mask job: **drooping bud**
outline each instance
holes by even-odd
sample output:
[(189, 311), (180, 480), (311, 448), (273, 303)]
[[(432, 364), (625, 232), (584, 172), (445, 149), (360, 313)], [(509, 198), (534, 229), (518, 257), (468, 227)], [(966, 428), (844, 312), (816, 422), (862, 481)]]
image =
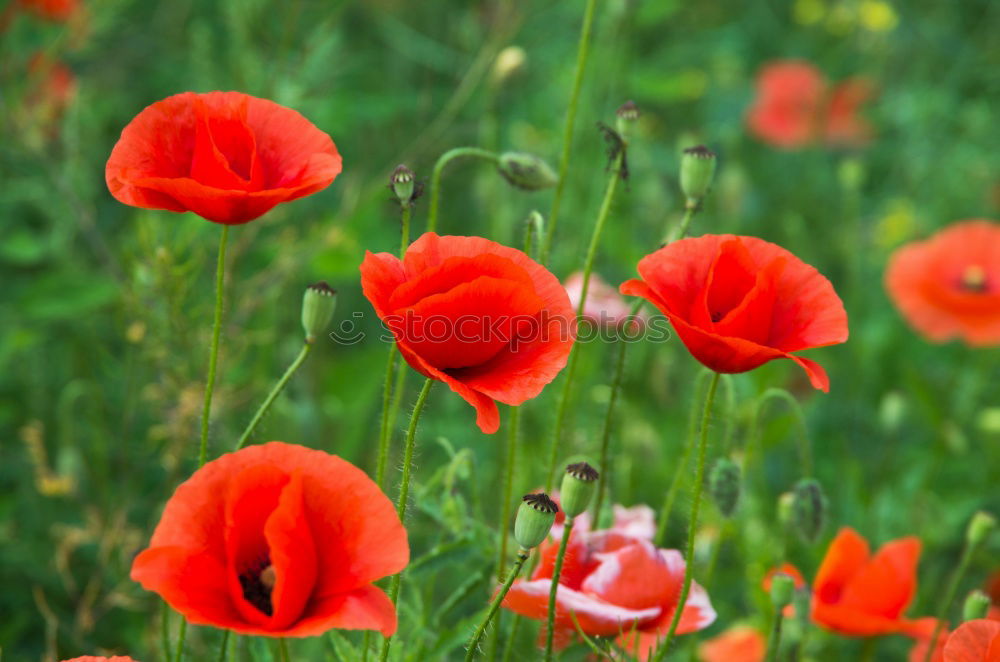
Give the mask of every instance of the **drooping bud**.
[(966, 538), (969, 545), (977, 546), (986, 540), (987, 538), (997, 526), (997, 519), (992, 515), (984, 511), (978, 511), (973, 516), (967, 528)]
[(574, 518), (582, 513), (587, 509), (596, 489), (599, 473), (585, 461), (568, 465), (562, 481), (560, 494), (562, 506), (567, 518)]
[(629, 100), (624, 103), (616, 112), (616, 122), (615, 127), (617, 132), (624, 140), (628, 141), (631, 126), (637, 121), (640, 116), (639, 110), (637, 106), (633, 101)]
[(408, 207), (416, 198), (417, 191), (413, 171), (406, 166), (401, 164), (395, 168), (390, 177), (390, 182), (389, 186), (403, 207)]
[(991, 606), (991, 599), (982, 591), (977, 589), (969, 593), (963, 605), (963, 621), (986, 618)]
[(522, 152), (504, 152), (499, 157), (497, 168), (501, 175), (513, 186), (530, 191), (540, 190), (553, 187), (558, 183), (558, 175), (544, 160), (533, 154)]
[(307, 343), (312, 343), (318, 335), (324, 332), (333, 316), (336, 305), (336, 290), (332, 289), (324, 280), (307, 287), (303, 297), (302, 310), (302, 323), (305, 333)]
[(793, 525), (805, 542), (810, 543), (816, 542), (824, 526), (827, 507), (826, 498), (818, 481), (810, 477), (799, 481), (793, 488), (792, 515)]
[(795, 595), (795, 583), (794, 578), (785, 573), (776, 573), (771, 580), (771, 587), (770, 594), (773, 606), (778, 610), (782, 610), (787, 606), (792, 603)]
[(515, 539), (522, 548), (529, 549), (536, 547), (545, 540), (554, 522), (558, 507), (545, 493), (524, 495), (515, 520), (514, 535)]
[(737, 508), (741, 490), (741, 472), (739, 466), (728, 458), (720, 458), (714, 465), (709, 476), (708, 491), (720, 512), (725, 517), (731, 517)]
[(700, 145), (683, 150), (680, 168), (680, 187), (687, 200), (687, 207), (696, 208), (708, 192), (712, 184), (716, 167), (716, 155), (706, 147)]

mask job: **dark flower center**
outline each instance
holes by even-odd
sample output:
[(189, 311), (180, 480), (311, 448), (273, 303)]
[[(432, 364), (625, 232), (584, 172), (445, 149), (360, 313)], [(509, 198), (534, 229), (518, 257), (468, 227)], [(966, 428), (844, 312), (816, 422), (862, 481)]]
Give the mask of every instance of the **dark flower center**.
[(244, 598), (267, 616), (271, 616), (273, 612), (271, 597), (272, 591), (276, 581), (275, 571), (269, 558), (265, 557), (258, 563), (254, 564), (239, 575), (239, 580), (243, 593)]
[(960, 287), (967, 292), (979, 293), (983, 293), (987, 291), (987, 280), (985, 271), (982, 266), (977, 264), (967, 265), (962, 275)]

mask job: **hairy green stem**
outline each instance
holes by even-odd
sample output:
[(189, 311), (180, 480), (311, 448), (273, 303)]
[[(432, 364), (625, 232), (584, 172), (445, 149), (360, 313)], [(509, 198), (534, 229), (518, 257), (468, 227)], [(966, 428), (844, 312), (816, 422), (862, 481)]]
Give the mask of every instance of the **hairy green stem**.
[[(577, 320), (582, 319), (589, 288), (589, 283), (594, 261), (602, 232), (611, 208), (621, 173), (624, 152), (620, 152), (614, 160), (605, 193), (591, 237), (584, 264), (581, 286), (580, 299), (577, 306)], [(549, 456), (549, 465), (546, 483), (546, 492), (551, 492), (558, 458), (558, 449), (561, 438), (564, 420), (579, 354), (579, 345), (575, 343), (571, 349), (555, 415), (555, 422)]]
[(522, 548), (518, 553), (518, 557), (511, 572), (508, 575), (501, 589), (493, 599), (485, 617), (477, 628), (469, 642), (467, 649), (465, 658), (466, 662), (473, 660), (480, 641), (487, 627), (499, 609), (501, 603), (508, 592), (514, 581), (520, 573), (523, 566), (529, 555), (528, 551)]
[(655, 662), (663, 660), (675, 634), (689, 594), (693, 577), (694, 553), (694, 546), (703, 489), (708, 440), (708, 429), (715, 395), (720, 377), (720, 373), (714, 373), (709, 385), (701, 421), (697, 467), (692, 497), (692, 503), (685, 557), (685, 569), (682, 587), (675, 611), (668, 630), (655, 658)]
[(223, 293), (225, 258), (229, 229), (229, 225), (223, 225), (218, 251), (216, 273), (215, 305), (212, 337), (210, 349), (208, 370), (201, 421), (200, 446), (198, 460), (198, 467), (204, 465), (207, 459), (207, 447), (210, 412), (216, 376), (219, 340), (220, 336), (223, 307)]
[[(434, 379), (428, 378), (420, 392), (412, 413), (406, 435), (404, 450), (403, 466), (397, 506), (397, 515), (401, 523), (405, 522), (413, 456), (415, 445), (415, 436), (418, 423), (428, 395), (434, 383)], [(393, 605), (397, 603), (400, 590), (401, 572), (392, 577), (389, 595)], [(385, 662), (388, 658), (392, 637), (385, 637), (380, 656), (381, 661)]]
[(312, 343), (306, 341), (298, 354), (272, 389), (253, 417), (240, 437), (234, 450), (242, 449), (247, 443), (249, 439), (278, 396), (307, 357), (312, 347)]
[(508, 534), (510, 515), (510, 507), (513, 491), (513, 481), (519, 432), (519, 407), (512, 406), (508, 422), (509, 428), (509, 434), (507, 442), (507, 452), (504, 470), (504, 485), (500, 518), (498, 529), (500, 536), (500, 540), (497, 570), (497, 576), (501, 573), (506, 565), (507, 559)]
[(540, 255), (543, 265), (548, 260), (557, 222), (572, 150), (572, 143), (580, 94), (585, 71), (588, 59), (596, 0), (587, 0), (579, 40), (575, 71), (572, 90), (564, 124), (562, 150), (559, 164), (558, 179)]
[(453, 159), (466, 157), (477, 158), (496, 163), (499, 158), (497, 154), (491, 151), (474, 147), (458, 147), (450, 150), (441, 155), (435, 164), (432, 173), (430, 185), (430, 197), (427, 226), (427, 232), (436, 232), (440, 197), (441, 178), (444, 168)]
[(544, 658), (545, 662), (550, 662), (553, 658), (553, 648), (556, 606), (559, 582), (566, 553), (574, 522), (574, 518), (567, 517), (563, 531), (557, 556), (555, 562), (550, 587), (547, 613), (546, 640)]
[(376, 482), (380, 488), (384, 487), (383, 483), (387, 461), (389, 444), (391, 433), (390, 419), (393, 384), (392, 384), (398, 356), (396, 344), (390, 346), (386, 368), (384, 382), (380, 428), (378, 454), (376, 470)]
[(699, 205), (693, 205), (689, 203), (685, 208), (685, 212), (675, 236), (670, 240), (673, 241), (681, 239), (687, 236), (690, 224), (693, 218), (699, 209)]

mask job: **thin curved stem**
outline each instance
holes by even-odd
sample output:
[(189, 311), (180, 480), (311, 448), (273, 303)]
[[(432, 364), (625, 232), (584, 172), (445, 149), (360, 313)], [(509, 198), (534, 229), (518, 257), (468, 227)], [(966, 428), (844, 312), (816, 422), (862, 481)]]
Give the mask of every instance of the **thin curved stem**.
[(766, 404), (771, 400), (778, 399), (787, 403), (796, 421), (799, 432), (797, 439), (804, 477), (812, 476), (813, 468), (811, 449), (805, 418), (799, 403), (787, 390), (771, 387), (764, 391), (758, 399), (752, 417), (745, 456), (745, 470), (749, 468), (751, 455), (758, 449), (753, 445), (758, 441), (760, 419)]
[(466, 662), (473, 660), (480, 641), (487, 627), (499, 609), (501, 603), (508, 592), (514, 581), (520, 573), (523, 566), (529, 555), (528, 551), (522, 548), (519, 552), (517, 560), (512, 570), (508, 575), (501, 589), (493, 599), (484, 620), (480, 623), (469, 642), (467, 649), (465, 658)]
[[(418, 423), (428, 395), (434, 383), (434, 379), (428, 378), (425, 382), (414, 407), (406, 434), (402, 474), (397, 505), (397, 515), (401, 523), (405, 522), (413, 456), (415, 445), (415, 436)], [(401, 578), (402, 573), (398, 573), (392, 577), (389, 595), (394, 606), (397, 602), (400, 590)], [(380, 657), (381, 661), (385, 662), (388, 658), (392, 637), (386, 637), (383, 643)]]
[(312, 343), (306, 342), (301, 349), (299, 353), (272, 389), (253, 417), (240, 437), (234, 450), (239, 450), (243, 448), (269, 409), (308, 355), (312, 347)]
[[(583, 270), (580, 297), (576, 312), (578, 320), (582, 317), (589, 290), (589, 282), (600, 238), (610, 210), (621, 174), (621, 168), (624, 152), (619, 152), (612, 165), (611, 173), (594, 228), (592, 232)], [(557, 463), (559, 442), (561, 438), (565, 415), (579, 354), (579, 346), (575, 342), (571, 349), (556, 411), (555, 422), (550, 450), (549, 467), (546, 482), (546, 492), (551, 491)]]
[(225, 662), (229, 646), (230, 638), (231, 634), (230, 630), (224, 630), (223, 633), (222, 641), (217, 658), (218, 662)]
[(182, 614), (178, 632), (178, 638), (174, 653), (173, 660), (175, 662), (180, 662), (183, 658), (183, 653), (186, 635), (187, 626), (187, 622)]
[(567, 518), (564, 526), (550, 584), (549, 598), (548, 602), (546, 632), (546, 640), (544, 658), (545, 662), (550, 662), (553, 658), (553, 647), (556, 606), (559, 582), (564, 561), (575, 518)]
[(698, 458), (686, 547), (684, 581), (674, 614), (665, 637), (656, 654), (655, 662), (663, 660), (675, 634), (689, 594), (693, 576), (694, 546), (703, 489), (708, 440), (708, 429), (715, 395), (720, 377), (720, 373), (714, 373), (709, 385), (701, 421)]
[(410, 224), (412, 213), (412, 209), (410, 204), (406, 204), (402, 206), (401, 213), (401, 235), (400, 258), (404, 256), (410, 243)]
[(540, 255), (542, 264), (547, 263), (557, 222), (572, 150), (572, 142), (582, 82), (588, 59), (596, 0), (587, 0), (579, 41), (573, 85), (564, 125), (562, 151), (559, 164), (558, 179)]
[(384, 382), (380, 428), (378, 455), (376, 470), (376, 482), (380, 488), (384, 487), (383, 483), (385, 475), (390, 437), (390, 421), (394, 371), (396, 367), (398, 355), (396, 344), (391, 344), (389, 351)]
[(502, 659), (502, 662), (510, 662), (514, 647), (517, 631), (521, 623), (522, 618), (519, 614), (515, 614), (507, 639), (506, 645)]
[(698, 211), (699, 207), (695, 205), (687, 204), (685, 208), (685, 212), (679, 225), (676, 234), (676, 236), (671, 238), (671, 241), (679, 240), (687, 236), (692, 219)]
[(161, 618), (161, 650), (164, 662), (169, 662), (172, 658), (169, 637), (169, 615), (172, 608), (165, 602), (162, 603)]
[(474, 147), (458, 147), (450, 150), (441, 155), (435, 164), (432, 173), (430, 187), (430, 199), (428, 213), (427, 232), (436, 232), (440, 198), (441, 177), (445, 166), (454, 159), (467, 157), (483, 159), (494, 163), (498, 162), (498, 155), (491, 151)]
[(506, 565), (508, 540), (508, 532), (510, 516), (510, 504), (512, 500), (513, 488), (513, 481), (519, 432), (519, 415), (520, 411), (518, 406), (512, 406), (508, 422), (509, 428), (509, 434), (507, 442), (507, 452), (504, 470), (504, 486), (499, 526), (500, 540), (497, 573), (498, 577)]
[(976, 546), (970, 542), (966, 542), (960, 561), (951, 578), (945, 592), (944, 600), (939, 603), (938, 611), (935, 615), (936, 623), (922, 662), (930, 662), (936, 647), (937, 642), (945, 623), (945, 618), (955, 598), (961, 581), (971, 562)]
[(218, 352), (223, 306), (223, 295), (225, 256), (229, 230), (229, 225), (224, 225), (221, 234), (217, 258), (215, 300), (215, 305), (212, 338), (210, 347), (209, 362), (201, 422), (200, 446), (198, 460), (198, 467), (204, 465), (207, 459), (207, 446), (210, 412), (216, 376)]

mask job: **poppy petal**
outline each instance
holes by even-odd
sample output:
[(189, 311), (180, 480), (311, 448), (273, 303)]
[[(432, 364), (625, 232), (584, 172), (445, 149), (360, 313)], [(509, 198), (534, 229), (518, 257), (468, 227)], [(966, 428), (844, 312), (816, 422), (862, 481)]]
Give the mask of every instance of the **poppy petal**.
[(646, 541), (639, 541), (614, 551), (595, 554), (598, 565), (587, 577), (580, 588), (585, 592), (594, 595), (610, 603), (632, 609), (640, 609), (658, 606), (674, 602), (680, 593), (683, 580), (684, 566), (669, 565), (652, 544)]
[(305, 637), (318, 635), (332, 628), (349, 629), (377, 630), (386, 638), (396, 632), (397, 622), (395, 607), (385, 592), (373, 585), (368, 585), (349, 592), (329, 596), (311, 601), (308, 609), (293, 627), (283, 632), (281, 636)]
[(851, 579), (845, 588), (839, 600), (840, 604), (846, 607), (861, 607), (868, 613), (884, 615), (889, 618), (897, 619), (907, 607), (916, 591), (916, 572), (921, 550), (921, 542), (916, 538), (910, 537), (889, 542), (880, 548), (871, 558)]
[[(560, 585), (557, 591), (555, 622), (557, 628), (576, 628), (571, 614), (575, 614), (582, 630), (589, 635), (604, 636), (616, 634), (631, 627), (633, 623), (645, 623), (660, 615), (660, 608), (630, 609), (611, 604), (585, 593)], [(536, 580), (515, 582), (502, 602), (503, 606), (523, 616), (538, 620), (545, 620), (547, 616), (548, 601), (551, 582), (549, 578)]]
[(833, 603), (839, 600), (847, 584), (867, 563), (870, 552), (868, 542), (854, 530), (848, 527), (842, 527), (831, 543), (814, 579), (813, 585), (815, 602)]

